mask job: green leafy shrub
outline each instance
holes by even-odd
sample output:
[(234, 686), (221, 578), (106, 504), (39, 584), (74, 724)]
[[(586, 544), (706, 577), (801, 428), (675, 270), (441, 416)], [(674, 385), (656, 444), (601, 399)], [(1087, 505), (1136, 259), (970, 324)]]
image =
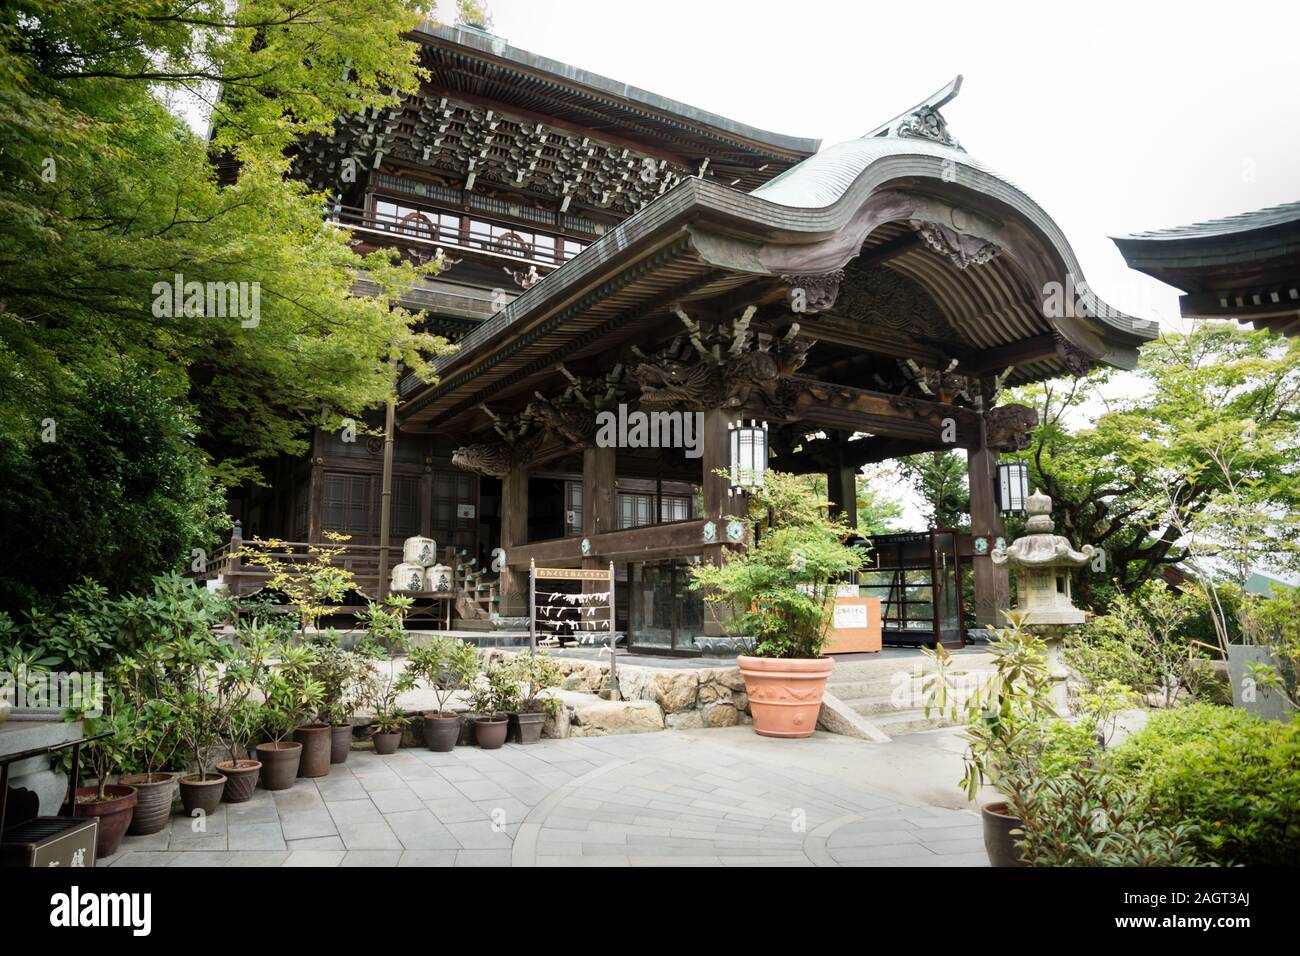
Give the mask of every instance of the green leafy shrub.
[(691, 590), (701, 590), (705, 601), (714, 613), (723, 612), (723, 626), (755, 638), (757, 656), (776, 658), (819, 658), (827, 637), (837, 582), (864, 564), (864, 551), (841, 544), (852, 529), (827, 516), (828, 501), (814, 493), (802, 476), (767, 471), (763, 485), (749, 495), (749, 546), (741, 551), (726, 551), (721, 567), (706, 564), (691, 567)]
[(1134, 786), (1138, 796), (1137, 807), (1143, 818), (1162, 825), (1193, 824), (1198, 828), (1192, 840), (1201, 858), (1220, 864), (1294, 865), (1300, 862), (1300, 724), (1264, 720), (1239, 709), (1196, 704), (1154, 715), (1148, 725), (1111, 752), (1113, 771)]

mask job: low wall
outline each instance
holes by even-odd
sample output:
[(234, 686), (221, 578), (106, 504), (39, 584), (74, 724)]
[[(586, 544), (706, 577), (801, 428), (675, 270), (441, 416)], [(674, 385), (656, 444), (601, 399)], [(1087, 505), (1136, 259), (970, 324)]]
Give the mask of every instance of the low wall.
[[(711, 668), (694, 667), (675, 669), (661, 665), (652, 667), (622, 662), (628, 658), (622, 656), (617, 666), (620, 701), (607, 701), (595, 694), (609, 685), (610, 664), (567, 658), (555, 658), (565, 679), (555, 695), (561, 702), (556, 715), (548, 720), (543, 735), (552, 737), (597, 736), (658, 730), (733, 726), (751, 722), (743, 678), (736, 666)], [(485, 650), (485, 664), (503, 660), (520, 652), (501, 650)]]

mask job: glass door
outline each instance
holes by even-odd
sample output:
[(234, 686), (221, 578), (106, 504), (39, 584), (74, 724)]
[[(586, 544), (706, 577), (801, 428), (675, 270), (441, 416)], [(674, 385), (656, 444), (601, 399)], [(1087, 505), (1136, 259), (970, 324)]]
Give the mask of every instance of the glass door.
[(957, 551), (957, 532), (952, 529), (935, 529), (931, 532), (934, 588), (934, 622), (936, 637), (947, 647), (962, 646), (961, 580), (959, 559)]
[(703, 633), (703, 603), (699, 592), (689, 590), (689, 563), (680, 559), (629, 564), (630, 615), (629, 649), (652, 653), (699, 653), (693, 639)]

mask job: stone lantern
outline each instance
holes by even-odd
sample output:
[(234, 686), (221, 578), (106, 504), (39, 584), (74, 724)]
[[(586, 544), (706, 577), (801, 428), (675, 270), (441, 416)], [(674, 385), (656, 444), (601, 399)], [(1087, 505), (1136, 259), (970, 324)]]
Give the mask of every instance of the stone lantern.
[(1088, 564), (1095, 549), (1090, 544), (1076, 551), (1067, 539), (1055, 533), (1051, 516), (1052, 500), (1048, 495), (1036, 491), (1025, 502), (1027, 533), (1004, 548), (994, 548), (989, 555), (994, 565), (1008, 565), (1015, 572), (1017, 588), (1016, 611), (1022, 616), (1024, 626), (1046, 640), (1054, 685), (1052, 698), (1060, 713), (1065, 713), (1067, 672), (1064, 666), (1061, 639), (1069, 626), (1083, 624), (1085, 613), (1073, 605), (1070, 571)]
[(1069, 626), (1083, 623), (1086, 615), (1072, 604), (1070, 570), (1089, 563), (1094, 550), (1091, 545), (1085, 545), (1081, 551), (1073, 549), (1066, 538), (1055, 534), (1051, 516), (1052, 500), (1045, 494), (1035, 491), (1025, 502), (1028, 533), (1004, 548), (993, 548), (990, 557), (995, 565), (1007, 565), (1015, 571), (1017, 586), (1017, 611), (1024, 615), (1026, 625), (1036, 629), (1054, 625)]

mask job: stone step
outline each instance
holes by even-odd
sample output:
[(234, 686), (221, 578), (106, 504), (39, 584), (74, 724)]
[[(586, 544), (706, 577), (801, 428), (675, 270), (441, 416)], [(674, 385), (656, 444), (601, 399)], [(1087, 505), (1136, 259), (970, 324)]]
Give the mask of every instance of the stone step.
[(897, 711), (867, 718), (880, 730), (892, 738), (902, 735), (963, 725), (964, 721), (955, 721), (935, 714), (930, 717), (925, 716), (924, 710), (911, 710), (909, 711)]
[(889, 694), (866, 697), (846, 698), (836, 692), (845, 703), (858, 713), (864, 716), (890, 715), (905, 712), (897, 707)]
[[(830, 679), (834, 684), (852, 681), (872, 681), (891, 678), (893, 674), (900, 672), (911, 673), (931, 673), (934, 667), (930, 660), (919, 654), (902, 658), (894, 656), (868, 660), (838, 660)], [(953, 672), (990, 668), (993, 656), (980, 652), (962, 652), (957, 654), (953, 666)]]
[(879, 678), (866, 680), (856, 679), (839, 680), (833, 672), (831, 678), (826, 687), (843, 700), (889, 695), (897, 685), (895, 677)]

